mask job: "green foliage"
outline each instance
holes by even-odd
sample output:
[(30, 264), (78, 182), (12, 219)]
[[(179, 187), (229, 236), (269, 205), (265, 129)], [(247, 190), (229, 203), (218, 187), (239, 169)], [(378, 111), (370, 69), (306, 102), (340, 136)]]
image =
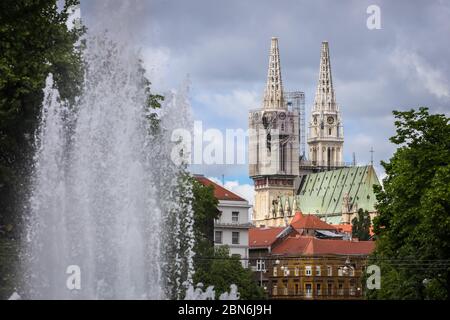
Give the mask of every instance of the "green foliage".
[(78, 42), (85, 29), (81, 27), (68, 30), (66, 23), (69, 13), (69, 7), (78, 3), (78, 0), (67, 0), (63, 9), (58, 11), (56, 0), (1, 0), (0, 5), (0, 166), (0, 225), (11, 224), (16, 227), (20, 218), (20, 204), (26, 189), (33, 151), (33, 136), (37, 126), (47, 74), (52, 73), (62, 99), (73, 102), (80, 93), (83, 79), (83, 67), (81, 53), (75, 46), (80, 50), (83, 42)]
[(141, 76), (142, 82), (141, 84), (145, 91), (147, 98), (146, 103), (147, 119), (150, 121), (152, 133), (156, 133), (159, 128), (160, 119), (159, 119), (157, 114), (154, 110), (161, 108), (161, 102), (164, 101), (164, 96), (157, 94), (153, 94), (151, 90), (151, 83), (145, 75), (146, 70), (143, 66), (143, 62), (141, 59), (139, 62), (139, 72)]
[(191, 261), (193, 254), (192, 248), (195, 243), (192, 231), (193, 220), (191, 214), (190, 216), (193, 200), (193, 194), (191, 190), (191, 177), (187, 171), (183, 171), (179, 174), (176, 187), (173, 187), (164, 195), (168, 200), (165, 206), (164, 225), (166, 229), (171, 231), (162, 233), (163, 262), (162, 267), (165, 281), (164, 285), (166, 297), (170, 299), (183, 299), (185, 296), (185, 291), (192, 282), (193, 267)]
[(371, 222), (369, 213), (366, 209), (365, 212), (361, 207), (358, 211), (358, 216), (352, 219), (352, 237), (357, 238), (362, 241), (366, 241), (370, 239), (370, 230)]
[(368, 297), (388, 299), (450, 299), (450, 169), (449, 163), (450, 155), (450, 126), (448, 117), (438, 114), (430, 115), (427, 108), (420, 108), (419, 111), (395, 112), (397, 132), (390, 140), (400, 146), (389, 162), (382, 162), (388, 176), (383, 180), (384, 190), (379, 187), (375, 190), (377, 195), (379, 216), (374, 219), (374, 231), (377, 237), (377, 246), (371, 262), (380, 265), (382, 278), (381, 289), (370, 292)]
[(193, 203), (194, 219), (195, 250), (194, 263), (195, 273), (193, 279), (194, 284), (203, 283), (205, 287), (213, 285), (216, 293), (216, 299), (220, 294), (230, 290), (230, 284), (236, 284), (240, 293), (242, 299), (259, 299), (264, 298), (264, 293), (257, 285), (250, 270), (244, 268), (238, 258), (231, 257), (227, 246), (214, 247), (214, 220), (220, 217), (220, 212), (217, 208), (218, 202), (214, 195), (214, 191), (213, 186), (205, 186), (199, 182), (195, 178), (191, 178), (192, 187), (194, 199)]
[(19, 235), (23, 200), (26, 194), (32, 163), (34, 136), (39, 120), (46, 78), (49, 73), (53, 74), (55, 85), (59, 91), (62, 99), (72, 105), (81, 91), (84, 71), (81, 51), (84, 44), (80, 39), (86, 30), (83, 26), (68, 30), (66, 22), (70, 12), (69, 7), (78, 4), (78, 0), (66, 0), (64, 8), (57, 9), (57, 0), (1, 0), (0, 5), (0, 176), (0, 247), (0, 299), (9, 297), (17, 283), (14, 279), (17, 268)]
[(235, 257), (230, 257), (229, 249), (225, 246), (215, 248), (211, 248), (203, 253), (209, 254), (199, 258), (203, 260), (202, 268), (197, 269), (194, 278), (194, 283), (203, 283), (205, 287), (213, 285), (216, 293), (216, 298), (218, 298), (221, 294), (230, 290), (230, 285), (234, 283), (237, 287), (240, 294), (240, 298), (245, 300), (254, 299), (262, 299), (265, 297), (262, 288), (259, 287), (253, 278), (252, 272), (248, 269), (244, 269), (239, 259)]
[(196, 252), (202, 247), (214, 246), (214, 220), (220, 217), (220, 212), (217, 207), (218, 201), (214, 195), (214, 190), (213, 186), (205, 186), (194, 178), (191, 178), (192, 190), (194, 197), (193, 207), (194, 215), (194, 231), (196, 242)]

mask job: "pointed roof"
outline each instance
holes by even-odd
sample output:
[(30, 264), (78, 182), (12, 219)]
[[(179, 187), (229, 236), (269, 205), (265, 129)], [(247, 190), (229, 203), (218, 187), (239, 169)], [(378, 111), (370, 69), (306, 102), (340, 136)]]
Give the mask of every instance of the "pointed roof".
[(323, 221), (318, 217), (315, 215), (304, 215), (300, 212), (297, 212), (293, 218), (290, 224), (294, 229), (303, 229), (326, 230), (336, 230), (336, 227), (333, 226)]
[(248, 202), (244, 199), (243, 198), (218, 184), (211, 180), (201, 175), (194, 175), (195, 179), (199, 182), (206, 186), (213, 186), (214, 190), (214, 195), (216, 199), (221, 200), (242, 201)]
[(276, 241), (278, 236), (286, 228), (282, 227), (271, 227), (259, 228), (255, 227), (249, 229), (249, 247), (254, 249), (255, 248), (265, 248), (269, 247)]
[(264, 94), (263, 104), (263, 108), (268, 109), (273, 109), (284, 108), (283, 89), (281, 73), (281, 68), (279, 51), (278, 44), (278, 38), (272, 36), (271, 42), (271, 46), (269, 56), (269, 64), (268, 71), (267, 82)]
[(332, 79), (331, 67), (329, 49), (328, 42), (323, 40), (321, 50), (321, 55), (318, 84), (315, 97), (314, 108), (315, 111), (324, 110), (335, 110), (337, 109)]

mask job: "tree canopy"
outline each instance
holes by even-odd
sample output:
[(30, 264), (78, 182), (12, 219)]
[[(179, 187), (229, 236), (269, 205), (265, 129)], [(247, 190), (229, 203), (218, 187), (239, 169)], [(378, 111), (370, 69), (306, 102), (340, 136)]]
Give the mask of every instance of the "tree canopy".
[(352, 218), (352, 237), (356, 238), (362, 241), (366, 241), (370, 239), (370, 231), (371, 221), (370, 216), (368, 211), (361, 208), (360, 208), (357, 213), (357, 217)]
[(381, 289), (371, 291), (368, 297), (387, 299), (448, 299), (450, 287), (450, 131), (449, 118), (441, 114), (430, 114), (427, 108), (403, 112), (394, 111), (396, 130), (396, 135), (389, 139), (399, 147), (389, 162), (381, 162), (388, 176), (383, 180), (384, 190), (377, 186), (376, 190), (379, 216), (374, 219), (374, 231), (377, 237), (377, 246), (371, 262), (381, 266)]
[(1, 0), (0, 5), (0, 167), (0, 226), (14, 227), (19, 223), (22, 198), (26, 191), (27, 181), (32, 166), (31, 162), (33, 153), (34, 134), (38, 124), (46, 78), (51, 72), (62, 99), (72, 101), (78, 96), (81, 90), (83, 78), (83, 65), (80, 47), (84, 44), (79, 39), (86, 30), (81, 26), (69, 30), (66, 24), (72, 6), (78, 4), (78, 0), (66, 0), (63, 8), (58, 8), (56, 0)]

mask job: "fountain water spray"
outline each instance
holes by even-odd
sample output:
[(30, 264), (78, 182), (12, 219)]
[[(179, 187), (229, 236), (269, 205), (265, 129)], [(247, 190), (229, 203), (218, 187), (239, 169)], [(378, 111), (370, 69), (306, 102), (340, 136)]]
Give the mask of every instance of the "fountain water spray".
[[(84, 92), (75, 106), (70, 106), (60, 99), (50, 74), (47, 80), (40, 127), (36, 140), (37, 149), (29, 214), (27, 218), (27, 242), (25, 248), (25, 297), (49, 299), (156, 299), (166, 298), (168, 293), (180, 294), (190, 283), (192, 272), (192, 218), (190, 188), (178, 188), (185, 169), (170, 161), (170, 150), (173, 146), (168, 133), (181, 123), (170, 118), (170, 111), (160, 115), (160, 121), (157, 126), (151, 120), (153, 111), (147, 105), (146, 83), (139, 58), (130, 48), (112, 41), (106, 33), (89, 38), (85, 54), (86, 68)], [(177, 101), (186, 101), (171, 95), (165, 105), (177, 108)], [(181, 274), (166, 274), (172, 265), (185, 272)], [(70, 286), (71, 276), (78, 276), (79, 287)], [(72, 275), (68, 269), (75, 265), (80, 274)]]

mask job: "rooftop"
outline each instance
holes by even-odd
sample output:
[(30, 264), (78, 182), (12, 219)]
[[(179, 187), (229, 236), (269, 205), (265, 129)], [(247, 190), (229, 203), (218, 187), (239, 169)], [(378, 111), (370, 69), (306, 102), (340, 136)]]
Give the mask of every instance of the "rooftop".
[(214, 190), (214, 196), (219, 200), (241, 201), (243, 201), (247, 202), (247, 200), (243, 199), (243, 198), (227, 189), (211, 180), (201, 175), (195, 175), (194, 178), (201, 183), (206, 186), (213, 186)]
[(339, 240), (319, 239), (309, 236), (292, 236), (285, 239), (272, 249), (272, 254), (287, 255), (308, 255), (312, 256), (323, 255), (368, 255), (372, 253), (375, 248), (375, 241), (359, 241)]
[(295, 229), (304, 229), (327, 230), (335, 230), (337, 229), (333, 226), (323, 221), (318, 217), (314, 215), (309, 214), (305, 215), (300, 212), (297, 212), (293, 218), (290, 224)]
[(249, 248), (255, 248), (268, 247), (272, 245), (275, 241), (277, 237), (285, 228), (283, 227), (268, 227), (264, 228), (249, 228)]

